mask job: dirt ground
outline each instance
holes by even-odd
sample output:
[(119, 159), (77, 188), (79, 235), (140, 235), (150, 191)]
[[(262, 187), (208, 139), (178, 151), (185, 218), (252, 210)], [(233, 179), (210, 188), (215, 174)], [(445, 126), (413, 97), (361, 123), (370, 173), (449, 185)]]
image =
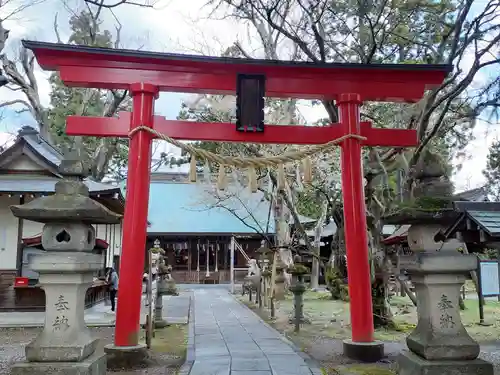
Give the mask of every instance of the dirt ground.
[[(107, 374), (122, 375), (170, 375), (176, 374), (179, 367), (183, 362), (185, 356), (187, 340), (187, 325), (173, 325), (157, 331), (155, 337), (152, 341), (152, 346), (149, 360), (150, 364), (147, 368), (143, 368), (132, 370), (108, 371)], [(24, 346), (30, 342), (42, 329), (0, 329), (0, 374), (5, 375), (10, 374), (10, 364), (25, 360), (24, 350)], [(97, 350), (102, 351), (104, 346), (113, 342), (114, 331), (114, 327), (104, 328), (92, 328), (91, 331), (95, 337), (100, 339), (99, 346)]]
[[(293, 333), (294, 326), (288, 322), (293, 313), (293, 305), (292, 296), (287, 296), (286, 300), (278, 302), (276, 306), (276, 318), (273, 322), (269, 318), (269, 309), (263, 308), (260, 312), (254, 303), (249, 304), (247, 295), (239, 298), (273, 326), (284, 334), (290, 339), (302, 350), (321, 363), (328, 374), (337, 374), (347, 367), (350, 372), (357, 374), (383, 375), (394, 374), (396, 358), (400, 351), (406, 349), (405, 337), (414, 329), (417, 319), (416, 309), (408, 297), (392, 297), (391, 306), (397, 326), (397, 330), (377, 329), (375, 333), (376, 339), (385, 342), (386, 357), (378, 363), (369, 365), (361, 365), (342, 356), (342, 340), (350, 337), (349, 303), (330, 300), (329, 293), (308, 291), (304, 296), (304, 314), (311, 324), (304, 324), (298, 334)], [(488, 326), (479, 325), (479, 317), (478, 300), (470, 298), (465, 301), (467, 309), (461, 312), (463, 323), (470, 335), (481, 344), (481, 357), (494, 363), (497, 368), (496, 373), (500, 374), (500, 302), (494, 301), (487, 301), (485, 308), (485, 320)]]

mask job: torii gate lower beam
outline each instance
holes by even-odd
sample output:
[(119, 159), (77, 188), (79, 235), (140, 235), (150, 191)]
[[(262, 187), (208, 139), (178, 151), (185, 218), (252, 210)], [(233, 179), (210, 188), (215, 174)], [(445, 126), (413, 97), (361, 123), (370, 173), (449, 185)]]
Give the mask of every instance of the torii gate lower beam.
[[(234, 124), (210, 123), (198, 123), (186, 121), (171, 121), (159, 116), (152, 116), (152, 110), (158, 89), (152, 84), (134, 84), (130, 92), (134, 96), (132, 114), (121, 112), (119, 118), (67, 117), (67, 135), (127, 137), (130, 131), (140, 125), (149, 126), (176, 139), (266, 143), (309, 144), (325, 143), (347, 134), (354, 134), (366, 137), (365, 141), (351, 138), (341, 144), (342, 189), (343, 193), (345, 226), (345, 239), (347, 255), (352, 335), (352, 343), (365, 343), (362, 350), (366, 351), (374, 339), (371, 287), (362, 163), (361, 159), (362, 146), (380, 146), (409, 147), (417, 145), (417, 133), (413, 130), (372, 128), (369, 122), (360, 122), (359, 108), (362, 103), (358, 94), (343, 94), (337, 102), (340, 110), (340, 124), (322, 127), (280, 126), (267, 125), (264, 133), (242, 133), (235, 131)], [(140, 132), (131, 139), (129, 155), (129, 172), (127, 180), (127, 196), (125, 212), (122, 257), (120, 269), (120, 289), (127, 291), (119, 297), (115, 339), (116, 346), (128, 346), (137, 344), (136, 332), (140, 315), (140, 292), (137, 280), (142, 271), (144, 253), (136, 249), (143, 242), (146, 235), (147, 208), (149, 195), (150, 154), (152, 138), (149, 133)], [(351, 347), (346, 343), (346, 352)], [(353, 345), (354, 350), (360, 346)], [(380, 351), (381, 346), (375, 346)]]

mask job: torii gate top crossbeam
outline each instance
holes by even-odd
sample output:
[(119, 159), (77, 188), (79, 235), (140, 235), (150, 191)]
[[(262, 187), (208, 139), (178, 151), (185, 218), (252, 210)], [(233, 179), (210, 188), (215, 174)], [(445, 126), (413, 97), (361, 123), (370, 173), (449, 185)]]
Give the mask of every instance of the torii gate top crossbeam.
[(58, 70), (64, 83), (70, 86), (116, 89), (129, 89), (130, 85), (140, 82), (154, 83), (162, 91), (194, 93), (227, 94), (234, 94), (236, 90), (236, 78), (238, 73), (253, 74), (264, 74), (266, 78), (266, 96), (309, 99), (337, 99), (340, 94), (351, 92), (358, 93), (362, 101), (380, 101), (413, 102), (420, 100), (425, 90), (440, 84), (453, 67), (446, 65), (402, 64), (351, 64), (300, 62), (199, 56), (89, 47), (63, 44), (28, 41), (23, 41), (23, 45), (34, 52), (38, 62), (43, 70)]

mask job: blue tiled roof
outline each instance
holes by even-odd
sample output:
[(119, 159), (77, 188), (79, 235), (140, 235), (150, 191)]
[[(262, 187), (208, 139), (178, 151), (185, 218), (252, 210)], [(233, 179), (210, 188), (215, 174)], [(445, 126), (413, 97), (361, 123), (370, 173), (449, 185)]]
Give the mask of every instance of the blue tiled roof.
[(495, 236), (500, 235), (500, 212), (490, 211), (485, 211), (471, 210), (467, 212), (468, 216), (472, 218), (480, 227), (490, 235)]
[[(150, 186), (148, 221), (151, 223), (147, 233), (169, 233), (173, 234), (192, 233), (219, 234), (251, 234), (265, 231), (268, 219), (269, 209), (269, 202), (264, 199), (261, 192), (251, 194), (247, 187), (238, 191), (233, 187), (224, 192), (216, 192), (214, 185), (199, 183), (187, 183), (160, 181), (153, 181)], [(274, 221), (271, 213), (269, 222), (268, 233), (274, 233)]]
[[(0, 193), (51, 193), (55, 191), (55, 185), (60, 177), (46, 177), (42, 176), (38, 177), (14, 174), (0, 175)], [(15, 143), (1, 153), (3, 155), (8, 153), (8, 151), (16, 147), (26, 147), (26, 145), (43, 159), (57, 167), (59, 166), (64, 156), (52, 145), (39, 135), (38, 131), (28, 126), (24, 126), (20, 131)], [(119, 187), (114, 185), (98, 182), (87, 179), (83, 182), (88, 186), (91, 193), (112, 193), (120, 191)]]
[(32, 134), (28, 134), (21, 137), (27, 142), (27, 144), (31, 147), (43, 157), (58, 167), (64, 157), (59, 151), (46, 141), (40, 137), (38, 133), (34, 133)]

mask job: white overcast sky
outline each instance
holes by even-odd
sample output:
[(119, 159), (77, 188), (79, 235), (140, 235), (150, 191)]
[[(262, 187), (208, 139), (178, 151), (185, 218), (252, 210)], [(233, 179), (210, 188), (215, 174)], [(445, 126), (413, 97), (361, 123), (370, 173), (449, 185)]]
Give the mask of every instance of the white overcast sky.
[[(122, 48), (150, 50), (170, 52), (200, 53), (217, 55), (227, 46), (237, 40), (248, 40), (248, 31), (246, 27), (231, 20), (207, 20), (208, 9), (202, 7), (208, 0), (159, 0), (155, 10), (130, 6), (118, 7), (114, 12), (122, 25)], [(41, 5), (28, 9), (16, 18), (5, 22), (5, 27), (11, 30), (9, 43), (4, 52), (11, 56), (15, 54), (21, 39), (32, 39), (44, 41), (56, 41), (54, 29), (54, 18), (57, 13), (60, 35), (64, 41), (69, 33), (68, 21), (72, 11), (83, 10), (83, 0), (48, 0)], [(482, 171), (485, 165), (488, 147), (498, 134), (498, 124), (489, 124), (480, 120), (475, 130), (476, 140), (470, 143), (467, 150), (470, 160), (463, 161), (463, 169), (454, 176), (456, 190), (463, 190), (480, 186), (484, 182)], [(30, 124), (30, 117), (17, 115), (11, 111), (4, 111), (0, 127), (0, 143), (24, 124)], [(170, 118), (176, 118), (183, 95), (163, 93), (156, 104), (156, 112)], [(36, 71), (43, 104), (48, 104), (50, 90), (47, 80), (48, 73)], [(303, 116), (310, 122), (324, 116), (324, 109), (304, 105), (301, 109)], [(106, 10), (104, 14), (104, 28), (114, 31), (116, 22), (112, 14)], [(0, 92), (0, 102), (14, 98), (13, 93), (3, 88)], [(479, 84), (487, 78), (483, 75), (478, 76), (475, 84)], [(11, 0), (18, 3), (30, 0)], [(169, 146), (164, 146), (164, 151), (170, 151)]]

